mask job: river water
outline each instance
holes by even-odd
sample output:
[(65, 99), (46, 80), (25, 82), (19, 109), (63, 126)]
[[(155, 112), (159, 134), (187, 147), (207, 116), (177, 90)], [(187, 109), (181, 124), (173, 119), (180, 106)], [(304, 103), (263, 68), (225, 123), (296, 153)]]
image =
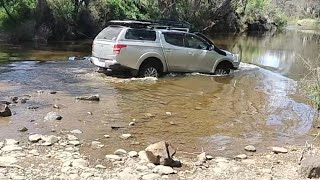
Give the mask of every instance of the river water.
[[(228, 34), (218, 34), (211, 37), (216, 45), (233, 52), (240, 53), (243, 62), (238, 70), (229, 76), (221, 77), (199, 74), (171, 74), (157, 80), (151, 79), (138, 79), (109, 77), (95, 72), (96, 68), (86, 60), (76, 60), (90, 55), (91, 47), (91, 41), (54, 43), (44, 47), (31, 44), (15, 45), (0, 43), (0, 100), (8, 100), (10, 96), (29, 97), (29, 101), (25, 104), (16, 104), (11, 109), (15, 112), (12, 117), (0, 119), (0, 138), (24, 138), (31, 133), (54, 134), (53, 129), (62, 134), (74, 129), (80, 129), (83, 133), (78, 135), (83, 143), (83, 151), (88, 151), (88, 156), (102, 156), (117, 149), (122, 148), (129, 150), (139, 150), (152, 143), (162, 140), (171, 141), (178, 149), (180, 154), (187, 154), (204, 151), (216, 155), (232, 156), (243, 151), (244, 146), (251, 144), (257, 146), (259, 150), (263, 151), (274, 145), (283, 145), (290, 144), (301, 145), (312, 138), (312, 125), (315, 112), (301, 92), (298, 87), (299, 81), (309, 73), (306, 63), (316, 66), (319, 62), (320, 33), (315, 31), (297, 31), (292, 30), (272, 35), (264, 34), (236, 35)], [(75, 100), (76, 95), (100, 94), (101, 102), (84, 102)], [(58, 111), (64, 118), (59, 122), (44, 122), (43, 118), (49, 111)], [(86, 148), (94, 140), (98, 140), (105, 144), (104, 148), (93, 151)], [(119, 138), (122, 133), (132, 133), (133, 138), (126, 140)], [(25, 133), (21, 133), (16, 130), (23, 126), (27, 127), (29, 131)], [(58, 104), (61, 108), (57, 110), (52, 108), (52, 104)], [(134, 119), (136, 123), (132, 128), (127, 125)], [(112, 126), (124, 127), (117, 130), (111, 129)], [(58, 91), (55, 95), (48, 94), (51, 91)], [(111, 135), (109, 139), (103, 138), (106, 134)], [(37, 93), (38, 90), (44, 90), (44, 93)], [(38, 107), (36, 110), (29, 107)]]

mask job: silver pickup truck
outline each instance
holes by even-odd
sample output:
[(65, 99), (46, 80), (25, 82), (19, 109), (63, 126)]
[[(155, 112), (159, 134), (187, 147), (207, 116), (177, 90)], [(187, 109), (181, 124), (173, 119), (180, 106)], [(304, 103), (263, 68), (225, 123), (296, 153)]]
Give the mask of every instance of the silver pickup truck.
[(131, 22), (127, 23), (145, 25), (142, 27), (130, 27), (123, 25), (110, 25), (99, 33), (93, 42), (91, 62), (99, 67), (115, 71), (129, 70), (134, 76), (145, 77), (158, 77), (165, 73), (174, 72), (195, 72), (215, 74), (229, 74), (231, 70), (238, 68), (240, 63), (239, 56), (218, 48), (207, 38), (203, 35), (199, 33), (189, 33), (187, 29), (180, 28), (163, 28), (151, 27), (143, 22)]

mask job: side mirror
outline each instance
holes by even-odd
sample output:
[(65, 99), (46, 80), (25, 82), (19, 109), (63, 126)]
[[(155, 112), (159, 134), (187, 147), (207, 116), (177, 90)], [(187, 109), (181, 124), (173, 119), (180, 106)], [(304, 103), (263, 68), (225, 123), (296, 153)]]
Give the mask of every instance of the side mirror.
[(209, 45), (207, 48), (208, 51), (213, 51), (214, 49), (213, 45)]

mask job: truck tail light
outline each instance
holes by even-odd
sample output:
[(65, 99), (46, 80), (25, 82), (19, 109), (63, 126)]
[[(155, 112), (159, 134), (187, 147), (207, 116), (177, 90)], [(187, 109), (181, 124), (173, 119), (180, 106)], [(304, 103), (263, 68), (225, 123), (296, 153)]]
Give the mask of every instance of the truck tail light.
[(121, 49), (127, 47), (127, 45), (121, 44), (115, 44), (113, 48), (114, 55), (115, 54), (120, 54)]

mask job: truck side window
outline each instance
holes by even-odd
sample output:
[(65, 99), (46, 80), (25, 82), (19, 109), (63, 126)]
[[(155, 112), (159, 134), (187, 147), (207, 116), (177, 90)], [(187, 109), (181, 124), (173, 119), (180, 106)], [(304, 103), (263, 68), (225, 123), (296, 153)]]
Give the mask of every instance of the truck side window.
[(116, 40), (116, 39), (120, 33), (122, 29), (123, 28), (113, 27), (108, 27), (106, 28), (97, 35), (96, 39), (112, 40), (112, 41)]
[(196, 49), (207, 50), (209, 46), (209, 44), (204, 40), (199, 37), (192, 35), (188, 34), (186, 40), (187, 38), (187, 46), (185, 47)]
[(157, 40), (156, 39), (156, 32), (151, 30), (135, 29), (128, 29), (125, 35), (125, 39), (136, 40), (153, 41)]
[(164, 33), (164, 37), (166, 42), (172, 45), (177, 46), (184, 47), (184, 34), (180, 33)]

